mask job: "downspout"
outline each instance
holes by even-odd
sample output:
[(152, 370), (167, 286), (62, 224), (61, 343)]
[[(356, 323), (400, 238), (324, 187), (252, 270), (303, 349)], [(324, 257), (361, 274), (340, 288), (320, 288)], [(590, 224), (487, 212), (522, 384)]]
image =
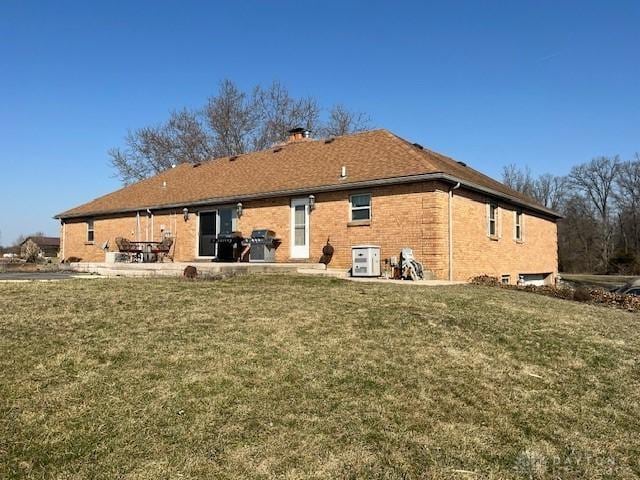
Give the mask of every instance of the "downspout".
[(454, 186), (449, 189), (448, 196), (448, 261), (448, 275), (449, 281), (453, 281), (453, 240), (452, 219), (453, 221), (452, 209), (453, 191), (461, 187), (461, 182), (457, 182)]
[(66, 222), (62, 221), (61, 222), (61, 227), (62, 231), (61, 240), (61, 252), (60, 250), (61, 261), (64, 261), (66, 257), (65, 256), (66, 233), (65, 223)]

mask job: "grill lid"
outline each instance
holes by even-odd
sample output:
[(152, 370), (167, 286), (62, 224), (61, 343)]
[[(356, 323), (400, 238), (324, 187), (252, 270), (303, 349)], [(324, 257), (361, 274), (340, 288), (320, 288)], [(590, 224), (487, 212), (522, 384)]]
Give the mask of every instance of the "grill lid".
[(232, 231), (234, 232), (219, 233), (218, 235), (218, 239), (230, 239), (243, 238), (242, 233), (239, 231)]
[(258, 239), (270, 239), (275, 237), (275, 231), (267, 229), (254, 229), (251, 234), (251, 238)]

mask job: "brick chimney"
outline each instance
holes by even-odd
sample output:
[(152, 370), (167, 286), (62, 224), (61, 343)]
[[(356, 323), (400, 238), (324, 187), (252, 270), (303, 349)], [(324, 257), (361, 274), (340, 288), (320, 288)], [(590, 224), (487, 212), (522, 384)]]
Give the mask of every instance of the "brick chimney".
[(302, 140), (309, 139), (311, 132), (301, 127), (297, 127), (288, 131), (289, 135), (287, 142), (293, 142)]

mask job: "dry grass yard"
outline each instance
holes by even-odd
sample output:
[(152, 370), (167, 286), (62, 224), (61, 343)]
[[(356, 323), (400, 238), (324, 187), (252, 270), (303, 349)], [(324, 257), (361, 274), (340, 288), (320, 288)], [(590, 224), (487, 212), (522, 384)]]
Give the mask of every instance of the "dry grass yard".
[(429, 288), (349, 283), (334, 279), (285, 276), (253, 276), (214, 282), (189, 282), (176, 279), (108, 280), (0, 284), (0, 478), (119, 479), (282, 478), (629, 478), (640, 476), (640, 317), (636, 314), (502, 289), (471, 286)]

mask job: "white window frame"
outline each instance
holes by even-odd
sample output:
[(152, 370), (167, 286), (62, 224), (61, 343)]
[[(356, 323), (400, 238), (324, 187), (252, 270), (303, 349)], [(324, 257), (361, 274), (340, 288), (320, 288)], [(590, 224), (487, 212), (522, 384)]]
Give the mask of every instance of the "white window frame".
[[(525, 216), (523, 210), (514, 210), (514, 240), (517, 242), (524, 242), (524, 218)], [(518, 223), (518, 217), (520, 221)], [(517, 234), (519, 229), (519, 235)]]
[[(487, 226), (487, 236), (492, 239), (496, 239), (500, 238), (500, 226), (499, 224), (500, 208), (497, 202), (489, 201), (486, 208)], [(495, 215), (492, 220), (491, 213), (493, 207), (495, 210)], [(491, 233), (491, 225), (492, 221), (494, 224), (494, 233)]]
[[(509, 285), (511, 283), (509, 274), (504, 274), (502, 275), (501, 276), (501, 284), (505, 285)], [(506, 279), (506, 283), (505, 281)]]
[[(93, 219), (88, 219), (86, 223), (86, 242), (89, 243), (94, 243), (95, 241), (95, 224)], [(89, 234), (91, 234), (91, 239), (89, 238)]]
[[(349, 222), (366, 222), (372, 220), (372, 194), (369, 192), (362, 192), (349, 195)], [(355, 207), (353, 205), (353, 196), (369, 196), (369, 201), (367, 206)], [(369, 214), (367, 219), (353, 219), (353, 210), (368, 210)]]
[[(306, 260), (310, 258), (310, 206), (309, 197), (303, 197), (301, 198), (292, 198), (290, 204), (290, 258), (293, 259)], [(296, 246), (295, 243), (295, 206), (304, 206), (305, 224), (305, 244)]]

